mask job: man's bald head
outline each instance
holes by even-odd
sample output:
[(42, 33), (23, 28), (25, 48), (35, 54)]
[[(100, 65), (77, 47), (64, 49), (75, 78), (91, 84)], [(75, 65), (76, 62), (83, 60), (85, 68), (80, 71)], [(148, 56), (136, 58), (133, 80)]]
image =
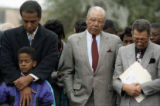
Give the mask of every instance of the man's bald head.
[(95, 7), (92, 7), (88, 10), (87, 17), (91, 15), (93, 11), (94, 12), (98, 12), (104, 15), (104, 19), (106, 15), (104, 8), (103, 10), (103, 8), (98, 6), (93, 6)]

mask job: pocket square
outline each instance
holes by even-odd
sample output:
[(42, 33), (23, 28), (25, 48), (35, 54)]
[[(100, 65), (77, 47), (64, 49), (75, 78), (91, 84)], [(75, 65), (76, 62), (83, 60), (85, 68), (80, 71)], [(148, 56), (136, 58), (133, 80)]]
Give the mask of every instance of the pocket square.
[(156, 59), (155, 61), (155, 58), (151, 58), (149, 62), (150, 63), (148, 64), (155, 63)]
[(106, 51), (108, 52), (112, 52), (112, 50), (110, 49), (108, 50)]

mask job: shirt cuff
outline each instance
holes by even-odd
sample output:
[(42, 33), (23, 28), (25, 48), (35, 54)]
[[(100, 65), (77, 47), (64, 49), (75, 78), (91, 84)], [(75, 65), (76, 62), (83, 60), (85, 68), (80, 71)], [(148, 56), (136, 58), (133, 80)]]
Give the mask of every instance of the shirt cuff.
[(31, 73), (32, 74), (28, 74), (34, 78), (33, 82), (34, 81), (40, 80), (39, 79), (39, 78), (33, 74)]

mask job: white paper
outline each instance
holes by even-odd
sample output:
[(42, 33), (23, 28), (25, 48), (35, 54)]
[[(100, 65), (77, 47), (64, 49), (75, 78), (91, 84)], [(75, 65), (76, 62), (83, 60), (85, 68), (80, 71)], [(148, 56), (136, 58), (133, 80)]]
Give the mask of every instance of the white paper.
[[(139, 83), (141, 84), (152, 80), (151, 77), (151, 76), (147, 70), (142, 67), (140, 63), (136, 62), (132, 64), (126, 71), (121, 74), (119, 78), (121, 79), (122, 83), (126, 84)], [(136, 101), (139, 103), (146, 97), (142, 94), (138, 95), (140, 96), (135, 97)]]

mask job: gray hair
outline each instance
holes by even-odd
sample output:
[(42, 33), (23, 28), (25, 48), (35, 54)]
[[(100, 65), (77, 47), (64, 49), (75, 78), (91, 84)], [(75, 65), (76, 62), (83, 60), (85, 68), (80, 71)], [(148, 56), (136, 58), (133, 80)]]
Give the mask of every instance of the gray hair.
[(98, 6), (93, 6), (95, 7), (91, 7), (88, 11), (87, 16), (88, 17), (92, 11), (101, 11), (104, 15), (104, 19), (106, 17), (106, 13), (104, 9), (103, 8)]
[(135, 29), (139, 32), (147, 31), (147, 34), (150, 35), (150, 33), (151, 25), (149, 21), (145, 19), (139, 19), (135, 21), (132, 26), (132, 33)]

